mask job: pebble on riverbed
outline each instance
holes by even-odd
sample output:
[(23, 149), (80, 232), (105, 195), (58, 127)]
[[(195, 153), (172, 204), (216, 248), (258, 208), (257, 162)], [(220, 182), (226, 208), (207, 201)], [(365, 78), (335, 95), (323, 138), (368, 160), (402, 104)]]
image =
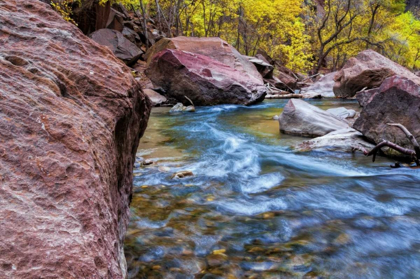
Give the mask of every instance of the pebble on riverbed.
[(194, 175), (193, 172), (189, 171), (180, 171), (175, 173), (174, 173), (171, 178), (173, 179), (176, 178), (182, 178), (190, 176), (193, 176)]

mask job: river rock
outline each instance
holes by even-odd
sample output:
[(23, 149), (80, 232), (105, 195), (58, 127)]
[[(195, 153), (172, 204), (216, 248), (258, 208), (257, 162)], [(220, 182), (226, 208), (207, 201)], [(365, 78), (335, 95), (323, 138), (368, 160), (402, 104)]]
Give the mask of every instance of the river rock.
[(87, 37), (74, 25), (67, 22), (47, 4), (37, 0), (18, 1), (14, 0), (1, 0), (0, 5), (0, 179), (0, 278), (126, 278), (126, 266), (123, 242), (129, 218), (135, 151), (146, 127), (151, 104), (126, 66), (118, 60), (108, 48), (99, 45)]
[(333, 115), (302, 100), (298, 99), (291, 99), (286, 105), (282, 113), (279, 118), (280, 127), (280, 131), (287, 134), (309, 137), (317, 137), (325, 135), (333, 131), (344, 129), (349, 127), (347, 123), (334, 117)]
[(407, 69), (374, 51), (369, 49), (361, 52), (355, 57), (349, 59), (344, 66), (342, 70), (339, 71), (335, 77), (334, 94), (338, 97), (344, 98), (353, 97), (356, 93), (364, 88), (369, 89), (379, 87), (386, 78), (394, 75), (398, 75), (410, 79), (417, 84), (420, 84), (420, 78)]
[(329, 151), (352, 152), (354, 146), (362, 147), (367, 150), (371, 150), (374, 146), (374, 145), (370, 143), (364, 138), (363, 134), (349, 127), (347, 128), (331, 132), (321, 137), (318, 137), (304, 142), (298, 145), (296, 148), (299, 151)]
[(338, 72), (333, 72), (323, 76), (323, 77), (316, 82), (307, 87), (306, 87), (301, 90), (301, 94), (303, 95), (303, 98), (316, 98), (325, 97), (330, 98), (335, 97), (333, 90), (334, 82), (334, 78), (337, 73)]
[(134, 43), (130, 42), (122, 33), (116, 30), (106, 29), (100, 29), (89, 35), (96, 42), (104, 46), (106, 46), (114, 53), (116, 57), (124, 61), (127, 65), (133, 65), (140, 58), (143, 53), (143, 51), (137, 47)]
[(326, 110), (326, 112), (330, 113), (332, 115), (341, 120), (345, 120), (347, 118), (354, 118), (356, 114), (356, 111), (351, 109), (347, 109), (343, 107), (338, 107), (340, 108), (334, 108)]
[(158, 106), (163, 104), (167, 102), (167, 98), (166, 97), (151, 89), (143, 89), (143, 91), (150, 99), (153, 105), (154, 106)]
[(167, 49), (174, 49), (206, 56), (224, 64), (240, 72), (244, 77), (244, 79), (248, 78), (254, 83), (263, 85), (263, 79), (255, 66), (248, 60), (246, 56), (241, 55), (236, 49), (225, 41), (217, 37), (201, 38), (180, 36), (175, 38), (163, 38), (148, 50), (144, 56), (149, 66), (152, 61), (153, 57), (160, 52)]
[(371, 99), (363, 109), (360, 116), (356, 121), (353, 127), (364, 134), (367, 138), (376, 143), (378, 143), (385, 139), (407, 148), (413, 148), (410, 142), (399, 128), (387, 126), (387, 123), (399, 123), (405, 126), (416, 138), (420, 143), (420, 86), (416, 84), (412, 81), (400, 76), (393, 76), (384, 81), (376, 94), (371, 97)]
[(223, 104), (236, 104), (249, 105), (263, 100), (266, 93), (266, 88), (263, 83), (246, 75), (241, 71), (235, 69), (225, 64), (206, 56), (189, 52), (171, 49), (165, 49), (153, 57), (146, 74), (155, 85), (161, 87), (165, 90), (167, 97), (172, 97), (185, 104), (190, 104), (186, 97), (190, 98), (195, 105), (201, 106)]

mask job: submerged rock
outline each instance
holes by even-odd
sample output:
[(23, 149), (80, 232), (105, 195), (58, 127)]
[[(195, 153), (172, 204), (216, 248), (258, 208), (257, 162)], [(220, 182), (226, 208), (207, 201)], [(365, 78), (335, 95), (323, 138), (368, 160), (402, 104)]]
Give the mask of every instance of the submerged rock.
[(171, 178), (182, 178), (190, 176), (193, 176), (194, 175), (193, 172), (189, 171), (180, 171), (175, 173), (174, 173)]
[(333, 131), (344, 129), (350, 127), (347, 123), (338, 119), (329, 113), (312, 105), (311, 105), (304, 101), (299, 99), (291, 99), (284, 108), (283, 113), (279, 116), (280, 131), (287, 134), (309, 137), (316, 137), (325, 135)]
[(128, 222), (133, 176), (132, 171), (139, 139), (146, 128), (150, 107), (150, 103), (126, 66), (117, 59), (108, 48), (98, 45), (87, 37), (75, 26), (65, 21), (46, 4), (36, 0), (21, 1), (3, 0), (0, 4), (1, 35), (0, 40), (0, 155), (0, 232), (1, 278), (126, 278), (126, 269), (123, 242)]
[(185, 106), (181, 103), (178, 103), (172, 107), (170, 111), (171, 113), (182, 112), (195, 112), (195, 107), (193, 106)]
[(296, 149), (300, 151), (311, 151), (315, 150), (320, 151), (333, 151), (352, 152), (354, 147), (358, 146), (370, 150), (375, 146), (365, 140), (363, 134), (349, 127), (347, 128), (331, 132), (321, 137), (319, 137), (306, 141), (305, 141), (297, 146)]
[(261, 81), (246, 75), (242, 72), (222, 63), (203, 55), (178, 50), (166, 49), (154, 56), (149, 67), (146, 71), (146, 74), (154, 84), (163, 88), (166, 92), (167, 97), (172, 97), (185, 104), (189, 103), (185, 97), (190, 98), (195, 105), (201, 106), (223, 104), (236, 104), (249, 105), (263, 100), (266, 93), (266, 88)]
[(315, 98), (326, 97), (330, 98), (335, 97), (333, 90), (334, 82), (334, 78), (337, 73), (338, 72), (333, 72), (328, 74), (327, 74), (320, 79), (316, 82), (309, 86), (304, 88), (301, 91), (302, 96), (303, 94), (303, 98)]
[(378, 143), (385, 139), (407, 148), (413, 148), (410, 142), (399, 128), (388, 126), (387, 123), (399, 123), (405, 126), (414, 136), (420, 142), (420, 109), (420, 86), (416, 84), (412, 81), (400, 76), (394, 76), (385, 80), (382, 84), (377, 93), (373, 95), (368, 103), (363, 109), (360, 116), (356, 121), (353, 127), (364, 134), (367, 138), (376, 143)]
[(346, 98), (355, 96), (356, 93), (364, 88), (370, 89), (372, 88), (379, 87), (385, 79), (391, 76), (398, 75), (411, 79), (415, 84), (420, 84), (420, 78), (407, 69), (374, 51), (369, 49), (361, 52), (355, 57), (349, 59), (344, 66), (342, 70), (339, 71), (335, 77), (334, 93), (337, 97)]

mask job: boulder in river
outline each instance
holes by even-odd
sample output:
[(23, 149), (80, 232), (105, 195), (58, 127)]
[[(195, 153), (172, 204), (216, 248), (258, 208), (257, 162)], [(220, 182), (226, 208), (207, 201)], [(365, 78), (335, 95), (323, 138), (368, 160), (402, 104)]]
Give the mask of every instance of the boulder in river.
[(1, 34), (0, 39), (0, 198), (0, 278), (127, 278), (123, 244), (129, 217), (135, 155), (139, 141), (146, 127), (150, 109), (150, 102), (132, 76), (130, 69), (117, 59), (108, 48), (98, 45), (86, 36), (74, 25), (67, 22), (47, 4), (36, 0), (19, 1), (11, 0), (1, 0), (0, 5)]
[(356, 115), (356, 111), (351, 109), (348, 109), (344, 107), (340, 107), (336, 108), (332, 108), (325, 111), (329, 113), (332, 115), (341, 120), (344, 120), (348, 118), (354, 118)]
[(302, 87), (301, 93), (303, 96), (303, 98), (315, 98), (326, 97), (331, 98), (335, 97), (333, 90), (334, 82), (335, 84), (334, 78), (337, 73), (338, 72), (333, 72), (325, 75), (316, 82), (307, 87), (303, 88)]
[(333, 131), (344, 129), (350, 127), (347, 123), (338, 119), (329, 113), (300, 99), (291, 99), (286, 105), (282, 113), (279, 118), (280, 127), (280, 131), (287, 134), (309, 137), (317, 137), (325, 135)]
[(309, 140), (305, 141), (297, 146), (296, 149), (299, 151), (329, 151), (352, 152), (354, 147), (362, 147), (367, 150), (371, 150), (374, 146), (374, 145), (370, 143), (364, 138), (363, 134), (349, 127), (347, 128), (331, 132), (323, 136), (319, 137)]
[(353, 97), (359, 91), (365, 88), (368, 89), (379, 87), (385, 79), (391, 76), (398, 75), (410, 79), (416, 84), (420, 84), (420, 78), (407, 69), (374, 51), (369, 49), (361, 52), (355, 57), (349, 59), (344, 66), (342, 70), (339, 71), (335, 77), (334, 93), (337, 97), (346, 98)]
[(167, 49), (174, 49), (206, 56), (224, 64), (241, 73), (242, 73), (244, 79), (248, 79), (255, 83), (263, 84), (262, 78), (256, 67), (249, 61), (247, 57), (241, 54), (232, 46), (225, 41), (217, 37), (201, 38), (179, 36), (181, 37), (169, 38), (163, 38), (148, 50), (145, 55), (145, 57), (149, 66), (152, 61), (153, 57), (160, 52)]
[(376, 94), (372, 96), (370, 100), (363, 109), (360, 116), (356, 121), (353, 127), (364, 134), (367, 138), (376, 143), (386, 140), (407, 148), (413, 148), (410, 142), (399, 128), (388, 126), (387, 123), (399, 123), (403, 125), (413, 134), (416, 139), (420, 142), (420, 86), (416, 84), (412, 81), (400, 76), (393, 76), (384, 81)]
[(162, 88), (166, 93), (165, 97), (172, 97), (185, 104), (189, 103), (185, 97), (190, 98), (194, 104), (199, 106), (223, 104), (236, 104), (249, 105), (263, 100), (266, 93), (266, 88), (263, 83), (246, 75), (242, 72), (207, 56), (189, 52), (171, 49), (166, 49), (154, 56), (146, 72), (146, 74), (154, 84)]
[(136, 61), (140, 58), (143, 53), (144, 52), (140, 49), (133, 43), (126, 38), (124, 36), (122, 33), (116, 30), (106, 29), (100, 29), (89, 35), (96, 42), (102, 45), (109, 47), (112, 52), (114, 53), (116, 57), (124, 61), (128, 65), (134, 65)]

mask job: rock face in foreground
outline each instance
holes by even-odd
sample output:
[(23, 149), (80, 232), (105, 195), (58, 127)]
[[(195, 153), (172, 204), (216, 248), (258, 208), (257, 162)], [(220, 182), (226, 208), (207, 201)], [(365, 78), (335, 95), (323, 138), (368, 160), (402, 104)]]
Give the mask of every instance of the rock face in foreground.
[(302, 100), (298, 99), (290, 99), (279, 118), (280, 127), (280, 131), (287, 134), (309, 137), (316, 137), (323, 136), (333, 131), (344, 129), (349, 127), (347, 123), (334, 117), (334, 116), (327, 112), (314, 106), (309, 104)]
[(420, 141), (420, 86), (405, 78), (397, 76), (393, 76), (385, 80), (377, 92), (364, 107), (360, 116), (356, 121), (353, 127), (357, 130), (361, 132), (369, 139), (378, 144), (383, 140), (388, 140), (407, 148), (412, 148), (411, 144), (404, 134), (399, 128), (387, 126), (387, 123), (399, 123), (403, 125)]
[(0, 2), (0, 233), (0, 273), (2, 278), (124, 278), (126, 271), (123, 244), (128, 219), (132, 185), (132, 169), (139, 140), (147, 125), (150, 104), (126, 66), (116, 59), (108, 49), (97, 44), (85, 36), (75, 26), (66, 22), (47, 5), (37, 0), (20, 1), (4, 0)]
[(410, 79), (417, 84), (420, 84), (420, 78), (418, 77), (407, 69), (400, 65), (372, 50), (366, 50), (359, 53), (356, 57), (350, 58), (344, 66), (342, 70), (339, 71), (335, 77), (334, 94), (338, 97), (344, 98), (353, 97), (356, 93), (364, 88), (370, 89), (372, 88), (379, 87), (386, 78), (396, 75), (399, 75)]
[(184, 37), (171, 38), (163, 38), (149, 49), (145, 55), (148, 66), (152, 61), (153, 57), (160, 52), (167, 49), (174, 49), (193, 53), (209, 57), (230, 67), (240, 72), (244, 75), (244, 79), (247, 78), (251, 80), (255, 83), (259, 83), (263, 85), (262, 77), (255, 66), (249, 61), (247, 57), (242, 55), (232, 46), (225, 41), (217, 37), (202, 38), (190, 37)]
[(189, 97), (195, 105), (202, 106), (222, 104), (239, 104), (248, 105), (264, 100), (266, 89), (264, 85), (244, 75), (242, 71), (236, 70), (223, 63), (217, 61), (207, 56), (173, 49), (166, 49), (154, 56), (146, 72), (146, 74), (154, 84), (163, 88), (168, 96), (172, 97), (185, 104), (189, 105), (189, 101), (185, 97)]
[(334, 78), (337, 73), (338, 72), (333, 72), (328, 74), (327, 74), (316, 82), (308, 87), (304, 88), (301, 91), (302, 96), (303, 94), (303, 98), (309, 98), (330, 97), (335, 97), (333, 90), (334, 82)]

